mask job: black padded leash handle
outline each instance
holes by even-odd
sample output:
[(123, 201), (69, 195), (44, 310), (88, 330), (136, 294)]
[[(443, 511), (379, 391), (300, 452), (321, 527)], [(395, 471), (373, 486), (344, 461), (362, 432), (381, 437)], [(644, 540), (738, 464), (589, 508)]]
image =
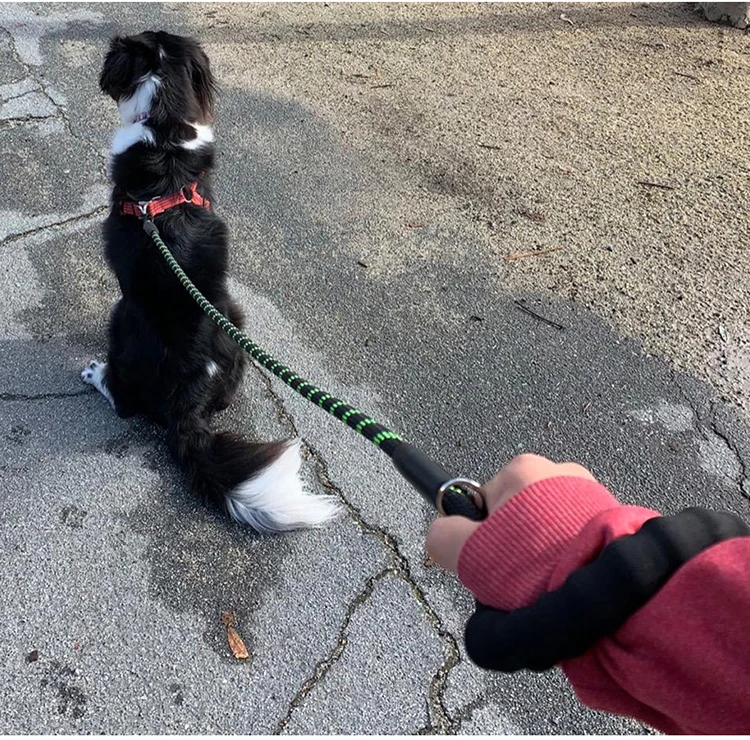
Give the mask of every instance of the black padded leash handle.
[(486, 518), (487, 512), (479, 484), (473, 481), (452, 476), (443, 468), (409, 443), (400, 442), (391, 455), (394, 465), (404, 478), (421, 493), (423, 497), (443, 515), (459, 515), (475, 521), (480, 521)]

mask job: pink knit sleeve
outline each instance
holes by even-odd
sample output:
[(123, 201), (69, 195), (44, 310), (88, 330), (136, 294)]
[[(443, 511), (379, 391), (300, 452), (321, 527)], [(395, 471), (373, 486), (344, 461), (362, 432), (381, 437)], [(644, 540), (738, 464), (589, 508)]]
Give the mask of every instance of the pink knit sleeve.
[[(554, 572), (567, 565), (569, 572), (595, 558), (610, 539), (637, 531), (647, 519), (660, 515), (656, 512), (635, 507), (622, 507), (606, 488), (597, 482), (575, 477), (559, 477), (534, 483), (515, 496), (484, 522), (462, 549), (459, 560), (459, 577), (481, 602), (499, 609), (508, 610), (531, 604), (550, 588), (550, 581)], [(599, 539), (583, 548), (573, 542), (597, 515), (610, 510), (616, 511), (619, 524), (616, 536), (611, 529), (604, 528)]]

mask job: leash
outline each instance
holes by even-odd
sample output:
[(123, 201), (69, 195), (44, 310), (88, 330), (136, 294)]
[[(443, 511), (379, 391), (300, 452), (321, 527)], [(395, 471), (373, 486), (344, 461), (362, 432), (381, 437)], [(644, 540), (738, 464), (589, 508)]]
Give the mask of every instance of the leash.
[(163, 240), (145, 204), (139, 205), (144, 230), (149, 235), (167, 264), (190, 295), (207, 315), (257, 363), (280, 379), (300, 395), (321, 408), (366, 438), (391, 458), (397, 470), (442, 515), (460, 515), (476, 521), (484, 519), (487, 513), (480, 485), (473, 480), (452, 476), (443, 468), (395, 433), (361, 411), (296, 374), (288, 367), (263, 350), (213, 306), (202, 294), (182, 269)]

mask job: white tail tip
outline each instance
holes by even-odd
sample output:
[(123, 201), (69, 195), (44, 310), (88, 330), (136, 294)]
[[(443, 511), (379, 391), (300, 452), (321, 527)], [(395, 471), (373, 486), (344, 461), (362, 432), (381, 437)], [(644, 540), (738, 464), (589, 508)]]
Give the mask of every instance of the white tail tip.
[(314, 495), (305, 490), (298, 473), (301, 465), (300, 442), (293, 442), (271, 463), (252, 478), (242, 483), (226, 495), (227, 512), (234, 520), (250, 526), (259, 532), (268, 533), (319, 527), (338, 517), (342, 510), (335, 497), (327, 495)]

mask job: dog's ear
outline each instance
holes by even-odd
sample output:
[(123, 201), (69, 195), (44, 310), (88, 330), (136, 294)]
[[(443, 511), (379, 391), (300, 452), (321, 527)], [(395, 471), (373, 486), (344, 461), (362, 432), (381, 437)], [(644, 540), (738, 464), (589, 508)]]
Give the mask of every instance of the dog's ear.
[(154, 68), (158, 61), (158, 57), (146, 40), (140, 37), (113, 37), (110, 42), (110, 46), (104, 62), (99, 81), (100, 89), (116, 101), (125, 96), (132, 89), (136, 82)]
[(189, 71), (193, 90), (196, 96), (204, 123), (213, 120), (214, 104), (214, 99), (216, 91), (216, 84), (210, 68), (210, 63), (206, 54), (196, 41), (189, 52)]

